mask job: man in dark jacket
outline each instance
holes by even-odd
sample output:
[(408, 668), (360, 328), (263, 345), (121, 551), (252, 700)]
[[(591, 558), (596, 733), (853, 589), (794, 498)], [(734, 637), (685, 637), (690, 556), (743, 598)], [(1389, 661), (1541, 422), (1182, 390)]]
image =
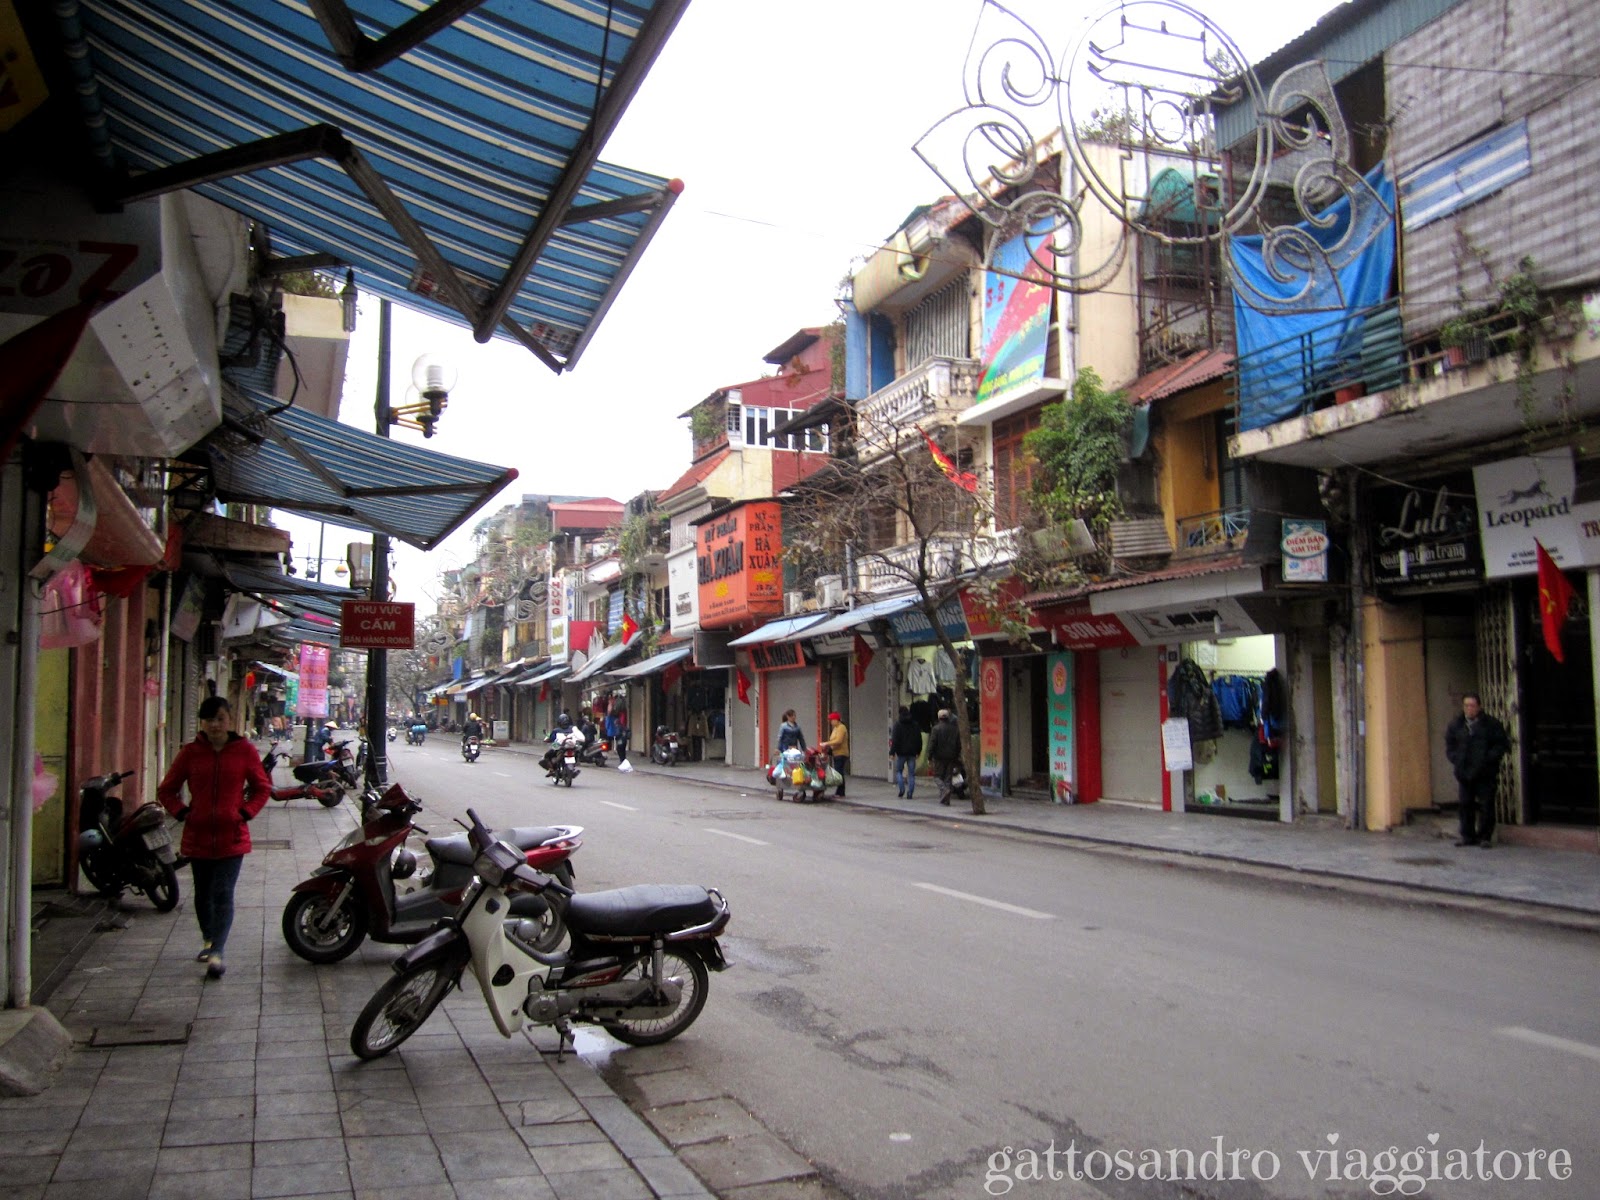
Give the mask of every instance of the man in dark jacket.
[(1468, 692), (1462, 698), (1462, 714), (1453, 719), (1446, 730), (1446, 756), (1452, 765), (1458, 785), (1460, 846), (1478, 845), (1486, 850), (1491, 847), (1495, 823), (1495, 802), (1500, 762), (1511, 747), (1507, 732), (1497, 719), (1483, 711), (1479, 695)]
[(929, 758), (933, 764), (940, 782), (940, 805), (949, 806), (952, 789), (952, 776), (961, 756), (959, 728), (950, 710), (940, 710), (937, 720), (930, 735), (928, 746)]
[(891, 731), (890, 738), (890, 748), (894, 764), (893, 771), (898, 797), (914, 798), (916, 764), (923, 747), (923, 733), (906, 705), (899, 708), (899, 716)]
[[(185, 824), (179, 852), (190, 861), (194, 891), (194, 908), (204, 944), (196, 960), (206, 964), (209, 978), (220, 978), (225, 971), (223, 953), (234, 915), (234, 892), (244, 855), (252, 848), (247, 823), (259, 813), (271, 796), (271, 786), (260, 757), (249, 741), (232, 731), (232, 712), (225, 698), (211, 695), (201, 702), (198, 713), (200, 731), (195, 740), (184, 745), (157, 789), (157, 798), (166, 809)], [(180, 791), (187, 786), (188, 804), (184, 804)]]

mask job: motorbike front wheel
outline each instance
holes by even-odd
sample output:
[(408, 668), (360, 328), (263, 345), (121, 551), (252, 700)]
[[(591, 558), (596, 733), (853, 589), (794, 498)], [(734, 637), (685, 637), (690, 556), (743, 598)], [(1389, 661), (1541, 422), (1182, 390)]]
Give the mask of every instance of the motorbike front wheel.
[(101, 895), (114, 899), (123, 890), (116, 881), (115, 872), (105, 864), (99, 853), (80, 857), (79, 868), (84, 877), (95, 889)]
[[(676, 980), (681, 986), (678, 1004), (671, 1013), (660, 1017), (607, 1020), (599, 1023), (616, 1039), (628, 1045), (645, 1046), (664, 1043), (679, 1035), (697, 1019), (706, 1001), (709, 984), (708, 971), (699, 957), (668, 948), (663, 956), (663, 977)], [(623, 979), (649, 977), (651, 960), (646, 957), (624, 974)]]
[(156, 909), (163, 913), (172, 911), (177, 905), (179, 898), (179, 886), (174, 863), (156, 862), (149, 867), (153, 875), (141, 887)]
[(350, 1046), (353, 1053), (364, 1061), (383, 1056), (401, 1044), (421, 1026), (453, 986), (455, 972), (447, 962), (437, 959), (413, 967), (402, 974), (391, 975), (367, 1003), (352, 1028)]
[[(353, 953), (367, 934), (366, 912), (350, 896), (330, 918), (330, 895), (318, 892), (299, 892), (293, 894), (283, 913), (281, 925), (284, 939), (292, 951), (309, 962), (322, 965), (338, 961)], [(327, 922), (327, 928), (318, 928), (322, 922)]]

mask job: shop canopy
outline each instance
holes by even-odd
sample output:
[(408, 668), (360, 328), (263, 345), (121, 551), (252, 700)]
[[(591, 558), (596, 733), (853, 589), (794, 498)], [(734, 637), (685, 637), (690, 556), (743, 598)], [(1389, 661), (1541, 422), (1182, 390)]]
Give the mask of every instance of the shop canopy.
[(642, 678), (661, 672), (673, 664), (682, 662), (691, 655), (693, 647), (688, 644), (661, 653), (634, 665), (609, 672), (609, 676), (614, 679)]
[(804, 629), (818, 625), (829, 617), (829, 613), (810, 612), (794, 616), (785, 617), (767, 623), (746, 634), (732, 640), (727, 644), (731, 647), (742, 647), (785, 640)]
[[(516, 476), (515, 470), (459, 458), (377, 436), (243, 389), (231, 389), (224, 426), (233, 436), (226, 451), (212, 441), (211, 470), (217, 498), (226, 502), (271, 506), (318, 520), (378, 531), (424, 550), (432, 550)], [(355, 599), (363, 594), (337, 588)]]
[(921, 597), (911, 594), (870, 602), (852, 609), (830, 615), (819, 623), (804, 627), (778, 640), (785, 641), (801, 641), (856, 629), (875, 619), (885, 618), (918, 604)]
[(515, 686), (522, 687), (527, 687), (551, 682), (566, 674), (569, 669), (569, 663), (559, 663), (545, 668), (516, 681)]
[(571, 682), (580, 682), (595, 676), (641, 642), (643, 637), (643, 630), (636, 632), (626, 640), (605, 648), (596, 654), (586, 663), (573, 672)]
[(517, 340), (556, 372), (572, 368), (679, 192), (681, 183), (601, 163), (598, 156), (689, 2), (681, 0), (438, 0), (430, 4), (352, 5), (345, 0), (98, 0), (55, 6), (60, 53), (106, 202), (124, 202), (190, 188), (263, 224), (275, 254), (301, 268), (354, 269), (359, 288), (467, 324), (481, 342), (499, 334)]

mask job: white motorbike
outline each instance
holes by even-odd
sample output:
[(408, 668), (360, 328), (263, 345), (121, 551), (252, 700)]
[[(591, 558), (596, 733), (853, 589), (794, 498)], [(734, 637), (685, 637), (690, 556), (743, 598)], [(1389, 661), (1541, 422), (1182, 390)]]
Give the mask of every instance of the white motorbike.
[[(530, 1037), (535, 1026), (557, 1029), (562, 1053), (573, 1039), (573, 1022), (593, 1023), (629, 1045), (656, 1045), (678, 1036), (696, 1020), (707, 999), (710, 971), (727, 967), (717, 938), (730, 921), (730, 907), (718, 891), (697, 886), (643, 885), (601, 892), (575, 893), (527, 865), (523, 851), (495, 839), (473, 810), (468, 810), (474, 874), (454, 915), (442, 919), (434, 931), (394, 961), (394, 973), (369, 1000), (352, 1029), (349, 1046), (360, 1059), (375, 1059), (399, 1046), (420, 1027), (470, 966), (498, 1030), (507, 1038), (519, 1031)], [(544, 953), (534, 947), (538, 922), (507, 920), (512, 894), (532, 891), (563, 907), (571, 940), (566, 952)]]
[(579, 765), (579, 755), (586, 739), (581, 731), (574, 727), (567, 730), (555, 732), (551, 751), (547, 753), (543, 764), (555, 785), (564, 784), (570, 788), (581, 769)]

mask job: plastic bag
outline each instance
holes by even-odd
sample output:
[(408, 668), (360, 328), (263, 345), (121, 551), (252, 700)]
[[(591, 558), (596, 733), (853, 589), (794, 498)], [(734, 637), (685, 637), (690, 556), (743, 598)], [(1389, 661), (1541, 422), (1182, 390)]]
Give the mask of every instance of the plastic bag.
[(632, 773), (634, 769), (629, 760), (621, 760), (617, 766), (617, 770), (621, 773)]
[(829, 767), (824, 777), (824, 786), (837, 788), (843, 786), (843, 778), (840, 772), (835, 768)]
[(804, 786), (807, 782), (808, 774), (803, 766), (799, 766), (791, 769), (790, 776), (790, 780), (793, 785), (800, 786)]

